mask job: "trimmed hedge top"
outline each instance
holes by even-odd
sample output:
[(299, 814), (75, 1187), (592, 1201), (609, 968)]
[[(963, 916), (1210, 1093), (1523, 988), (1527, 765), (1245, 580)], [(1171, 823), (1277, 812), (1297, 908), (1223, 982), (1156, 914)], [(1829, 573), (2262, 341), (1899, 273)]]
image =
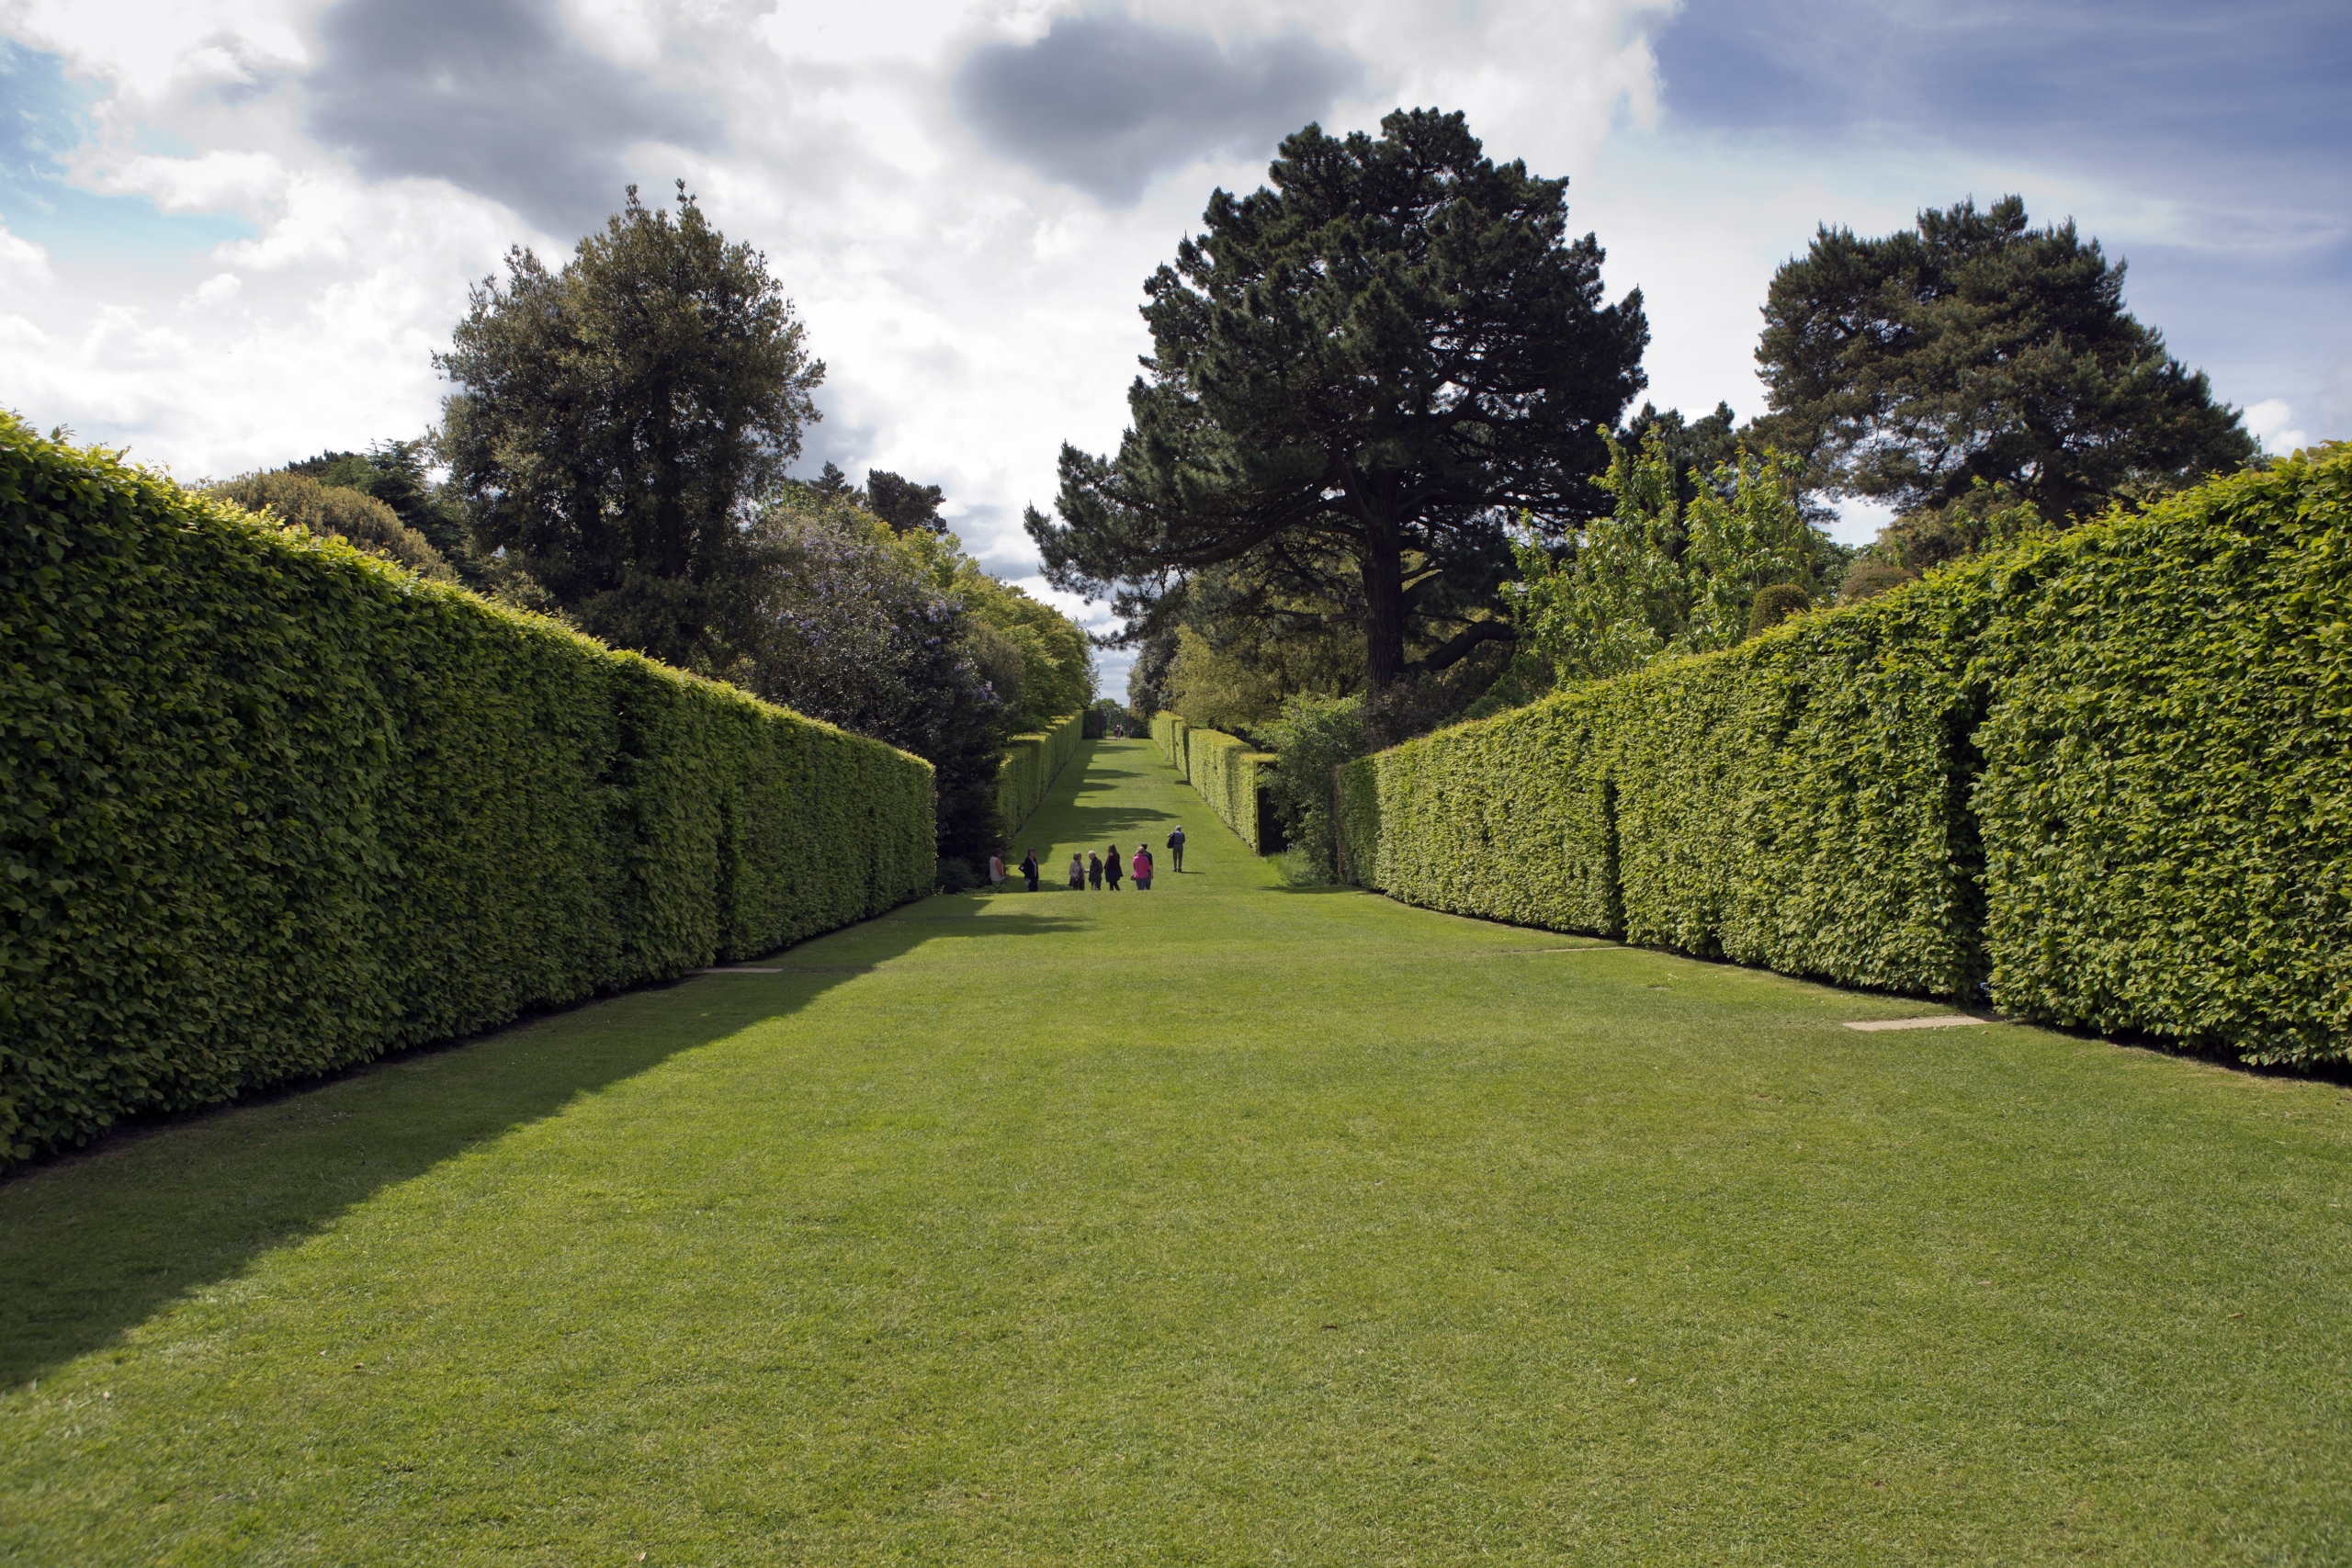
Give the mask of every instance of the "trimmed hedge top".
[(0, 417), (0, 1163), (86, 1137), (126, 1113), (189, 1108), (505, 1021), (520, 1013), (776, 947), (922, 896), (932, 886), (931, 768), (919, 760), (401, 570), (339, 543), (278, 528), (93, 452), (72, 452)]

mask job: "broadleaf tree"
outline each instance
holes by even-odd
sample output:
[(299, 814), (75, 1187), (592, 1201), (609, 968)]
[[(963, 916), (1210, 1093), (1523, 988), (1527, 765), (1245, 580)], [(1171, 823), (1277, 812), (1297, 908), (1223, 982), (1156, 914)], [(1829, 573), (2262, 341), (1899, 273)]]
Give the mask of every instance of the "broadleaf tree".
[(744, 663), (729, 673), (763, 697), (913, 752), (934, 764), (936, 845), (942, 857), (975, 859), (985, 854), (996, 837), (994, 781), (1017, 695), (991, 679), (978, 626), (962, 598), (934, 581), (932, 555), (910, 549), (887, 523), (839, 499), (810, 491), (786, 493), (765, 509), (751, 532), (760, 561), (754, 626), (743, 637)]
[(1824, 568), (1839, 558), (1836, 548), (1807, 517), (1798, 499), (1802, 467), (1793, 457), (1738, 450), (1702, 479), (1687, 504), (1679, 492), (1682, 467), (1666, 432), (1654, 429), (1639, 447), (1612, 442), (1610, 466), (1600, 481), (1614, 500), (1611, 515), (1591, 521), (1570, 551), (1551, 552), (1531, 539), (1519, 545), (1521, 576), (1509, 590), (1521, 628), (1521, 656), (1542, 660), (1562, 684), (1637, 671), (1663, 657), (1727, 649), (1750, 635), (1757, 595), (1770, 586), (1793, 587), (1808, 604), (1824, 591)]
[(1026, 522), (1057, 586), (1111, 600), (1135, 639), (1163, 636), (1188, 577), (1221, 566), (1294, 615), (1314, 604), (1330, 626), (1361, 629), (1369, 686), (1449, 666), (1482, 643), (1515, 635), (1498, 595), (1512, 569), (1505, 522), (1521, 513), (1556, 533), (1607, 507), (1592, 479), (1607, 463), (1603, 436), (1644, 382), (1639, 361), (1648, 335), (1638, 292), (1604, 303), (1598, 240), (1567, 236), (1565, 182), (1487, 159), (1460, 113), (1400, 109), (1383, 119), (1380, 136), (1330, 137), (1314, 124), (1284, 140), (1265, 187), (1243, 198), (1217, 190), (1193, 237), (1144, 286), (1153, 351), (1128, 395), (1133, 423), (1111, 457), (1063, 447), (1056, 522), (1031, 509)]
[(505, 285), (491, 277), (470, 292), (470, 311), (435, 364), (457, 385), (445, 402), (436, 446), (468, 506), (478, 546), (515, 555), (582, 630), (681, 667), (712, 671), (729, 661), (728, 619), (748, 613), (752, 575), (746, 530), (761, 506), (778, 493), (807, 424), (820, 417), (811, 397), (825, 370), (806, 348), (803, 327), (759, 251), (726, 241), (679, 183), (676, 215), (643, 206), (631, 186), (623, 209), (555, 272), (525, 247), (509, 252)]

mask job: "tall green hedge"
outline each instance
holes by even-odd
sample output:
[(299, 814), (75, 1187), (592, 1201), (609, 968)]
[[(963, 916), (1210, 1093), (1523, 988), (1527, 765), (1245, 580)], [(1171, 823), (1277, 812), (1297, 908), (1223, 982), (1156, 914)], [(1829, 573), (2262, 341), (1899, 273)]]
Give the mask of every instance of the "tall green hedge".
[(1351, 875), (1414, 903), (1519, 923), (1600, 934), (1861, 986), (1945, 995), (1963, 993), (1982, 974), (1970, 880), (1974, 834), (1949, 784), (1955, 721), (1965, 722), (1965, 682), (1938, 652), (1948, 581), (1932, 589), (1873, 601), (1850, 612), (1806, 618), (1740, 648), (1583, 687), (1497, 718), (1422, 738), (1343, 769), (1341, 824)]
[(1164, 759), (1176, 772), (1180, 779), (1189, 783), (1189, 751), (1186, 739), (1191, 727), (1174, 713), (1161, 712), (1154, 716), (1151, 721), (1151, 734)]
[(335, 542), (282, 530), (96, 454), (68, 451), (0, 418), (0, 1164), (83, 1139), (129, 1112), (192, 1108), (507, 1021), (520, 1013), (774, 948), (921, 897), (933, 880), (931, 768), (919, 760), (413, 576)]
[(998, 810), (1001, 834), (1010, 842), (1034, 814), (1054, 781), (1077, 753), (1083, 736), (1085, 715), (1082, 709), (1057, 721), (1046, 730), (1012, 738), (999, 769)]
[(1339, 816), (1351, 876), (1409, 902), (1552, 929), (1589, 931), (1875, 988), (1992, 999), (2020, 1016), (2159, 1034), (2282, 1063), (2346, 1058), (2352, 1002), (2352, 558), (2346, 534), (2352, 449), (2337, 446), (1962, 567), (1852, 609), (1801, 617), (1736, 649), (1564, 693), (1532, 707), (1421, 739), (1343, 769)]
[(1151, 734), (1164, 759), (1171, 764), (1181, 780), (1191, 784), (1218, 818), (1256, 852), (1264, 852), (1271, 839), (1271, 823), (1261, 823), (1258, 791), (1261, 770), (1278, 761), (1272, 754), (1254, 750), (1242, 739), (1221, 732), (1194, 728), (1172, 713), (1162, 712), (1151, 719)]
[(1277, 761), (1272, 754), (1257, 751), (1242, 739), (1225, 733), (1184, 726), (1180, 739), (1185, 759), (1182, 773), (1215, 814), (1255, 852), (1264, 852), (1267, 836), (1261, 824), (1259, 807), (1259, 782), (1261, 768)]
[(2233, 1048), (2260, 1062), (2298, 1063), (2352, 1058), (2352, 446), (2339, 444), (2271, 468), (2207, 484), (2117, 525), (2081, 531), (2013, 558), (2007, 569), (2012, 612), (1996, 619), (1984, 648), (1998, 690), (1978, 740), (1985, 761), (1973, 797), (1985, 841), (1986, 943), (1996, 998), (2018, 1013), (2110, 1032), (2135, 1031)]

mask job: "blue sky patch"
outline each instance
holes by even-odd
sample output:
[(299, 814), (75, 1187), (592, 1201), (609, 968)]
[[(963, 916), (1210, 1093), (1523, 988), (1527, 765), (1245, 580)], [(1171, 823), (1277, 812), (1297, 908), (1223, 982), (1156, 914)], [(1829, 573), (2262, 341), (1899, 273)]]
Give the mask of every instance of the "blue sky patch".
[[(44, 246), (60, 264), (118, 265), (198, 257), (225, 242), (254, 237), (258, 230), (237, 213), (166, 214), (144, 196), (99, 194), (70, 183), (67, 158), (92, 138), (86, 108), (101, 94), (67, 77), (59, 55), (28, 50), (0, 37), (0, 219), (14, 234)], [(172, 151), (186, 150), (179, 138), (166, 138)]]
[[(2080, 216), (2110, 256), (2130, 262), (2126, 306), (2223, 385), (2289, 398), (2332, 431), (2352, 413), (2352, 342), (2341, 305), (2352, 263), (2352, 11), (2340, 0), (2249, 0), (2230, 6), (2180, 0), (2089, 0), (2060, 7), (2021, 0), (1690, 0), (1653, 38), (1663, 93), (1662, 136), (1722, 141), (1807, 161), (1902, 162), (1905, 149), (1942, 148), (1992, 175), (1973, 188), (1917, 189), (1919, 208), (2021, 194), (2036, 224)], [(2086, 186), (2166, 218), (2127, 239), (2069, 210)], [(1869, 231), (1849, 213), (1822, 211), (1821, 221)], [(2034, 188), (2035, 173), (2075, 193)]]
[(1892, 130), (1979, 150), (2022, 154), (2237, 209), (2342, 203), (2352, 195), (2352, 16), (2340, 0), (2249, 0), (2228, 6), (2165, 0), (2092, 0), (2064, 6), (1982, 0), (1691, 0), (1655, 42), (1669, 117), (1687, 124), (1716, 130), (1831, 134)]

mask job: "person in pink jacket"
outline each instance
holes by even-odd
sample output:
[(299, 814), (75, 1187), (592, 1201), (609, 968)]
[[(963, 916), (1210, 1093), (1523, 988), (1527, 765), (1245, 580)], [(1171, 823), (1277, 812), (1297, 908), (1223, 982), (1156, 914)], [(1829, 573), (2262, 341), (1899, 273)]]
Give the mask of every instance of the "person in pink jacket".
[(1136, 886), (1138, 891), (1149, 890), (1153, 867), (1151, 858), (1147, 848), (1139, 845), (1134, 854), (1131, 864)]

